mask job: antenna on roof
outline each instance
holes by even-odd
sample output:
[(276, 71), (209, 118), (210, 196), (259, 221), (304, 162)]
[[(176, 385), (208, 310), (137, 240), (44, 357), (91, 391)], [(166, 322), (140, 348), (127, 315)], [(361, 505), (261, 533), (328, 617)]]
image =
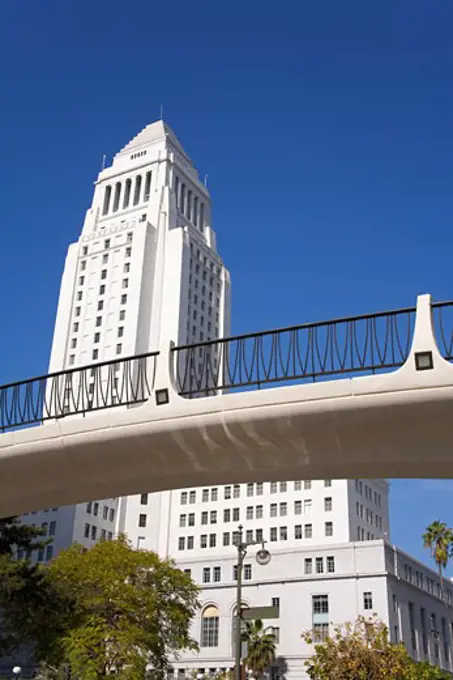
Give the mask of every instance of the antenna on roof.
[(103, 154), (102, 160), (101, 171), (105, 169), (106, 163), (106, 154)]
[(163, 120), (163, 104), (161, 104), (160, 107), (160, 120)]
[(204, 181), (204, 185), (207, 189), (208, 179), (208, 174), (205, 174)]

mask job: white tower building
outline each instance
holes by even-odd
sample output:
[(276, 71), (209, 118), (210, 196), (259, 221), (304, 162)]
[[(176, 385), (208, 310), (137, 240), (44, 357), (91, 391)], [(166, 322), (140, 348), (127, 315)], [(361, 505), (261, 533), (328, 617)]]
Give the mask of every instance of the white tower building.
[[(91, 206), (87, 212), (79, 241), (69, 246), (62, 279), (49, 368), (51, 372), (145, 353), (167, 345), (171, 340), (182, 345), (230, 334), (230, 276), (217, 252), (215, 234), (211, 226), (211, 201), (206, 187), (200, 182), (197, 171), (169, 126), (161, 120), (147, 126), (115, 156), (111, 165), (100, 172), (96, 182)], [(139, 512), (140, 498), (115, 499), (46, 510), (24, 516), (24, 522), (45, 526), (54, 542), (37, 556), (40, 561), (48, 559), (75, 540), (89, 546), (93, 541), (111, 538), (116, 530), (127, 530), (136, 541), (144, 534), (146, 546), (165, 552), (160, 524), (170, 497), (166, 492), (150, 499), (146, 518)], [(94, 392), (94, 378), (88, 389)]]

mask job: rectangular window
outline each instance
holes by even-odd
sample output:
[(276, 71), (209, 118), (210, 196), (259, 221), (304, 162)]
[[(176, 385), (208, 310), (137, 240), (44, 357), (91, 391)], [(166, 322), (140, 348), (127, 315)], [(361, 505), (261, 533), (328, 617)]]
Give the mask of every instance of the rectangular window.
[(146, 492), (145, 494), (141, 494), (140, 499), (140, 504), (143, 505), (147, 505), (148, 503), (148, 495)]
[(219, 566), (215, 566), (217, 567), (213, 567), (213, 581), (217, 583), (221, 581), (221, 567)]
[(53, 545), (48, 545), (46, 548), (46, 561), (48, 561), (52, 559), (53, 555)]
[(312, 537), (312, 524), (305, 524), (304, 529), (304, 534), (306, 539), (311, 539)]
[(216, 487), (211, 489), (211, 501), (216, 502), (218, 499), (218, 488)]
[(238, 508), (233, 508), (233, 521), (236, 522), (240, 521), (240, 509)]
[(208, 523), (208, 511), (203, 511), (201, 514), (201, 524), (203, 525), (207, 525)]
[(246, 542), (248, 545), (252, 544), (254, 540), (253, 537), (253, 530), (247, 530), (246, 533)]
[(84, 537), (87, 538), (89, 537), (90, 531), (90, 525), (87, 523), (85, 523), (84, 530)]
[(96, 540), (97, 532), (97, 527), (93, 525), (91, 527), (91, 538), (92, 540)]
[(256, 529), (256, 534), (255, 538), (256, 542), (263, 542), (263, 530), (261, 529)]
[(217, 647), (219, 639), (219, 618), (216, 610), (213, 606), (213, 614), (207, 615), (211, 608), (207, 608), (205, 615), (202, 616), (202, 626), (200, 647)]
[(187, 549), (189, 550), (194, 548), (194, 537), (192, 536), (188, 536), (187, 539)]
[(231, 494), (232, 489), (231, 486), (225, 486), (224, 489), (224, 499), (227, 500), (231, 499), (232, 495)]
[(248, 483), (247, 486), (247, 495), (248, 497), (253, 496), (254, 488), (254, 484), (252, 483)]
[(195, 504), (196, 500), (196, 492), (195, 490), (191, 490), (189, 496), (189, 503), (191, 504)]
[(209, 536), (209, 547), (212, 548), (216, 547), (216, 534), (212, 534), (212, 532)]
[(239, 498), (240, 496), (240, 486), (239, 484), (235, 484), (233, 487), (233, 497), (235, 498)]
[(256, 484), (256, 495), (263, 495), (263, 483), (261, 482)]
[(146, 514), (139, 514), (139, 519), (138, 526), (142, 528), (146, 527)]
[(223, 521), (226, 522), (230, 522), (231, 516), (231, 510), (229, 509), (224, 509), (223, 517)]
[(180, 504), (182, 505), (186, 505), (187, 504), (188, 496), (187, 492), (181, 492), (180, 500)]
[(363, 606), (365, 610), (371, 610), (373, 607), (372, 597), (372, 593), (370, 592), (364, 592), (363, 595)]
[(208, 539), (207, 534), (204, 534), (200, 536), (200, 547), (203, 548), (207, 548), (207, 541)]
[(253, 506), (248, 506), (246, 509), (246, 519), (249, 520), (253, 520), (254, 513), (254, 509)]
[(329, 634), (329, 623), (313, 623), (313, 640), (316, 645), (323, 642), (328, 638)]
[(312, 500), (310, 499), (305, 499), (304, 502), (304, 514), (308, 515), (311, 514), (312, 510)]
[(123, 337), (124, 333), (124, 326), (123, 328), (122, 326), (118, 328), (118, 338)]
[(211, 570), (209, 567), (205, 567), (204, 569), (203, 567), (203, 583), (210, 583), (211, 579)]
[(328, 512), (332, 511), (332, 498), (330, 497), (326, 497), (324, 500), (324, 509), (327, 513)]
[(54, 536), (56, 533), (56, 521), (52, 521), (50, 524), (49, 530), (49, 534), (50, 536)]
[(302, 530), (302, 525), (295, 525), (294, 530), (294, 538), (297, 539), (302, 539), (303, 535)]
[(186, 514), (181, 514), (179, 520), (179, 526), (182, 528), (186, 526), (186, 522), (187, 516)]
[(286, 492), (287, 490), (287, 483), (285, 480), (284, 482), (280, 482), (280, 493)]
[(122, 350), (122, 344), (120, 343), (116, 345), (116, 353), (117, 355), (121, 354)]
[(280, 527), (280, 540), (287, 540), (287, 527), (283, 526), (284, 527)]
[(302, 501), (298, 500), (294, 502), (294, 514), (297, 515), (301, 515), (302, 513)]
[(328, 537), (332, 537), (333, 535), (333, 522), (325, 522), (325, 536)]
[(310, 490), (311, 488), (311, 480), (304, 480), (304, 490)]
[(298, 481), (294, 481), (294, 490), (296, 491), (300, 491), (302, 488), (302, 484), (301, 480), (296, 480)]
[(315, 561), (316, 569), (316, 573), (319, 574), (323, 573), (324, 571), (324, 562), (322, 557), (317, 557)]
[(224, 532), (223, 535), (223, 546), (229, 546), (230, 544), (230, 533), (228, 532)]
[(99, 507), (99, 503), (97, 502), (95, 502), (93, 506), (93, 512), (94, 516), (98, 516)]
[(178, 542), (178, 550), (184, 550), (185, 548), (185, 537), (179, 537)]
[(79, 328), (79, 324), (78, 322), (74, 322), (73, 327), (73, 332), (78, 332)]
[(313, 595), (312, 598), (312, 607), (313, 615), (322, 614), (328, 614), (329, 610), (328, 595)]
[(276, 517), (277, 515), (277, 503), (272, 503), (270, 506), (270, 517)]
[(115, 511), (112, 507), (110, 510), (109, 517), (110, 522), (113, 522), (114, 520), (115, 515)]
[(100, 339), (100, 333), (98, 332), (97, 331), (94, 335), (94, 343), (99, 343)]
[(251, 580), (252, 578), (252, 565), (250, 564), (245, 564), (244, 567), (244, 580)]
[(287, 514), (287, 503), (285, 502), (281, 503), (280, 504), (280, 516), (286, 516)]
[(305, 558), (304, 563), (304, 571), (305, 575), (311, 575), (313, 570), (313, 567), (312, 558)]
[(103, 508), (103, 519), (106, 520), (108, 519), (108, 507), (104, 505)]
[(121, 304), (126, 304), (127, 302), (127, 294), (122, 294), (121, 297)]
[(195, 513), (189, 513), (188, 518), (188, 526), (195, 526)]
[(208, 502), (209, 500), (209, 489), (203, 489), (202, 492), (202, 502)]
[(277, 486), (277, 482), (271, 482), (270, 487), (270, 493), (275, 494), (273, 493), (277, 493), (278, 488)]
[(272, 527), (270, 530), (270, 541), (273, 542), (277, 541), (277, 529), (276, 527)]
[(334, 556), (329, 556), (326, 558), (327, 572), (330, 573), (334, 573), (335, 571), (335, 560)]
[(97, 360), (99, 355), (99, 351), (98, 349), (94, 349), (92, 353), (92, 360)]
[(213, 510), (215, 511), (210, 511), (210, 523), (212, 524), (216, 524), (217, 522), (217, 511)]

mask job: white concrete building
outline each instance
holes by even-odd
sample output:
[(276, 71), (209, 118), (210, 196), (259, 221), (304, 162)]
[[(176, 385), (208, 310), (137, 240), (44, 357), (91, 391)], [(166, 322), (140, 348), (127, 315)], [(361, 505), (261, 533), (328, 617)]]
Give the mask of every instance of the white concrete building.
[[(299, 636), (303, 630), (314, 627), (322, 636), (330, 623), (355, 619), (358, 614), (374, 611), (389, 624), (393, 639), (404, 639), (417, 656), (446, 663), (445, 611), (439, 598), (437, 578), (430, 570), (389, 547), (388, 483), (383, 480), (326, 480), (240, 484), (163, 492), (103, 500), (26, 514), (23, 521), (45, 527), (54, 542), (36, 557), (46, 561), (76, 540), (89, 547), (96, 541), (110, 539), (116, 532), (126, 532), (135, 546), (171, 556), (202, 585), (203, 607), (192, 632), (200, 644), (200, 653), (175, 661), (175, 674), (182, 678), (190, 670), (229, 668), (233, 665), (232, 622), (235, 600), (235, 541), (238, 525), (243, 523), (246, 541), (266, 541), (273, 557), (269, 566), (258, 567), (251, 547), (244, 571), (244, 602), (249, 605), (279, 604), (279, 619), (267, 622), (279, 634), (278, 661), (273, 673), (290, 678), (303, 678), (303, 660), (309, 652)], [(100, 171), (79, 241), (69, 247), (61, 287), (50, 364), (50, 372), (146, 353), (174, 341), (183, 345), (230, 334), (230, 279), (217, 251), (209, 194), (175, 135), (162, 120), (147, 126), (113, 158), (112, 165)]]
[[(200, 182), (197, 171), (171, 129), (161, 120), (147, 126), (115, 156), (111, 165), (100, 172), (96, 182), (91, 206), (87, 212), (79, 241), (69, 246), (62, 280), (49, 368), (49, 372), (147, 353), (172, 341), (180, 344), (192, 343), (230, 334), (230, 287), (229, 274), (217, 252), (215, 234), (211, 226), (211, 201), (206, 187)], [(94, 541), (112, 538), (115, 531), (127, 531), (133, 537), (145, 534), (144, 546), (161, 550), (154, 527), (155, 516), (162, 515), (170, 496), (158, 494), (150, 500), (148, 514), (144, 521), (139, 498), (112, 499), (26, 514), (23, 521), (46, 527), (54, 542), (37, 556), (40, 561), (48, 559), (75, 541), (90, 546)], [(95, 395), (94, 376), (88, 388)]]
[[(279, 618), (264, 620), (265, 627), (272, 629), (278, 641), (276, 664), (271, 670), (271, 678), (307, 679), (304, 663), (314, 650), (300, 638), (303, 631), (312, 630), (319, 641), (337, 624), (355, 620), (360, 615), (376, 615), (387, 624), (392, 641), (403, 641), (408, 651), (415, 659), (429, 662), (451, 671), (451, 632), (445, 605), (441, 599), (439, 581), (436, 573), (381, 539), (361, 542), (339, 543), (332, 541), (328, 546), (324, 541), (301, 547), (286, 547), (269, 545), (273, 556), (268, 566), (259, 566), (254, 559), (255, 548), (250, 548), (244, 567), (243, 602), (246, 607), (278, 605)], [(181, 679), (196, 673), (208, 677), (221, 669), (232, 669), (234, 664), (234, 616), (236, 600), (235, 579), (236, 551), (231, 547), (228, 556), (206, 556), (203, 561), (187, 559), (180, 563), (199, 583), (209, 579), (202, 591), (203, 606), (193, 625), (193, 635), (200, 643), (200, 653), (184, 655), (173, 664), (173, 677)], [(447, 588), (450, 616), (453, 612), (453, 593), (450, 581)]]

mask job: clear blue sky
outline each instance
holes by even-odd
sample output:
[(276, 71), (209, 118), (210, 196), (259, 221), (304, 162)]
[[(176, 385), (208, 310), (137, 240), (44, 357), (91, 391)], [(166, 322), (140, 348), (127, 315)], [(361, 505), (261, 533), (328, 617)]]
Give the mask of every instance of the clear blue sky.
[[(61, 273), (68, 243), (77, 239), (103, 154), (112, 155), (164, 108), (164, 114), (203, 174), (207, 172), (214, 203), (214, 222), (222, 254), (233, 276), (233, 330), (239, 332), (410, 305), (419, 293), (430, 292), (437, 300), (453, 298), (452, 265), (453, 159), (453, 50), (451, 38), (453, 7), (451, 0), (382, 0), (378, 3), (357, 0), (298, 0), (267, 3), (256, 0), (217, 2), (164, 2), (105, 0), (4, 0), (0, 5), (0, 186), (2, 195), (0, 269), (3, 290), (0, 383), (46, 371)], [(453, 523), (451, 508), (453, 485), (449, 482), (393, 482), (393, 539), (404, 548), (421, 556), (419, 536), (425, 524), (438, 517)]]

